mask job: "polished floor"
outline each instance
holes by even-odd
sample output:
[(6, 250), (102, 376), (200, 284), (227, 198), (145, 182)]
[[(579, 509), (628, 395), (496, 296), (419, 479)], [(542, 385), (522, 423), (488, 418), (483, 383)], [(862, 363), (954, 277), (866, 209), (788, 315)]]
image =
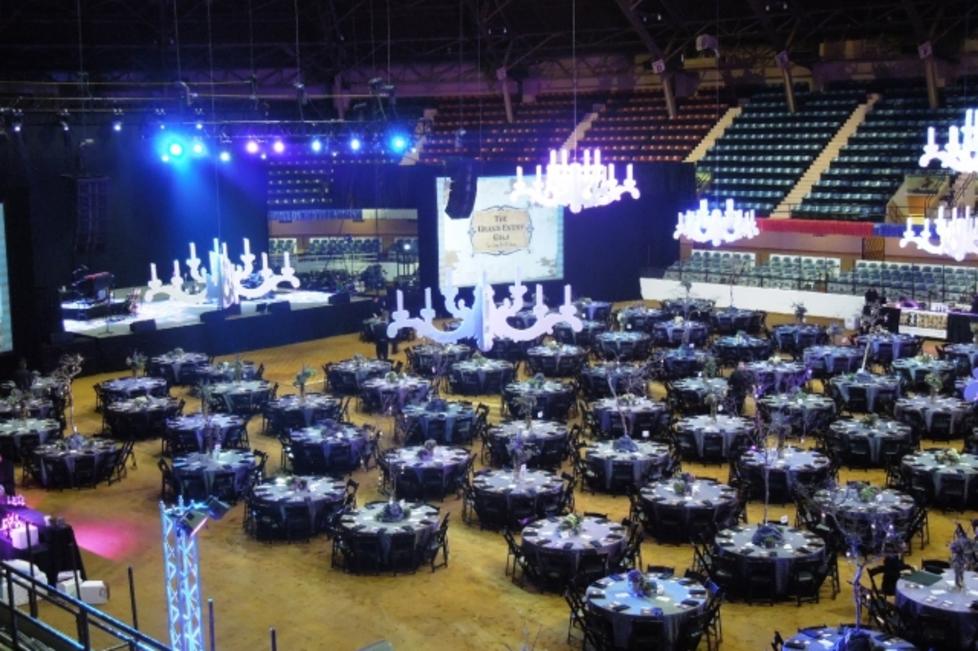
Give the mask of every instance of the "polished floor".
[[(433, 574), (424, 569), (413, 575), (356, 577), (329, 568), (329, 541), (320, 537), (308, 543), (274, 544), (253, 541), (242, 531), (242, 505), (237, 505), (223, 521), (209, 523), (200, 535), (203, 593), (214, 600), (218, 649), (253, 650), (269, 648), (269, 628), (276, 628), (279, 648), (289, 651), (352, 650), (384, 638), (399, 650), (468, 650), (519, 649), (528, 639), (537, 651), (580, 648), (566, 644), (567, 608), (562, 597), (517, 587), (504, 575), (505, 545), (501, 535), (461, 523), (459, 499), (451, 498), (441, 505), (454, 514), (449, 536), (451, 554), (449, 566)], [(137, 466), (122, 483), (85, 490), (47, 491), (27, 488), (24, 492), (31, 507), (62, 516), (74, 526), (90, 577), (105, 580), (113, 591), (106, 610), (124, 620), (131, 620), (126, 575), (128, 565), (134, 567), (140, 628), (165, 641), (166, 633), (158, 502), (160, 478), (155, 462), (160, 453), (159, 440), (137, 445)], [(851, 595), (845, 589), (834, 601), (827, 586), (820, 604), (761, 606), (728, 603), (723, 606), (724, 640), (721, 648), (731, 651), (766, 649), (776, 629), (787, 635), (803, 625), (848, 623), (854, 617)], [(280, 393), (292, 392), (291, 379), (303, 363), (316, 366), (356, 354), (373, 355), (373, 347), (350, 335), (243, 353), (245, 358), (265, 363), (267, 379), (281, 383)], [(946, 558), (949, 536), (955, 521), (969, 522), (978, 513), (931, 513), (931, 545), (922, 552), (915, 546), (908, 560), (916, 564), (923, 558)], [(93, 383), (122, 374), (81, 377), (74, 386), (78, 427), (84, 433), (96, 433), (102, 420), (94, 411)], [(679, 573), (691, 563), (691, 547), (644, 543), (644, 563), (676, 566)], [(578, 494), (578, 511), (605, 511), (618, 520), (628, 514), (628, 498)], [(260, 418), (249, 426), (252, 446), (270, 452), (269, 471), (276, 472), (279, 453), (277, 440), (260, 435)], [(378, 472), (356, 472), (362, 502), (376, 497)], [(882, 471), (842, 471), (840, 479), (883, 481)], [(726, 467), (683, 464), (691, 472), (726, 479)], [(769, 517), (794, 516), (791, 506), (770, 508)], [(491, 421), (499, 418), (499, 397), (484, 397), (492, 409)], [(762, 504), (750, 504), (750, 521), (761, 518)], [(852, 576), (852, 567), (840, 560), (843, 584)], [(370, 418), (389, 434), (393, 425), (389, 419)], [(199, 402), (188, 397), (186, 411), (196, 410)], [(352, 414), (355, 422), (368, 420), (362, 414)], [(43, 611), (54, 620), (60, 619), (49, 608)], [(663, 393), (662, 385), (653, 385), (657, 396)]]

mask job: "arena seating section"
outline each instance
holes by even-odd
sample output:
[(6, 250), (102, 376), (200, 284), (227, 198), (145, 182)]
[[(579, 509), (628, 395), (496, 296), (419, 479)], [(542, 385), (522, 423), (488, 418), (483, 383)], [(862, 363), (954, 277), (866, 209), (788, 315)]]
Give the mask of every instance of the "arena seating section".
[(734, 199), (738, 208), (755, 210), (758, 216), (768, 216), (795, 184), (865, 96), (863, 91), (846, 89), (812, 93), (801, 90), (796, 91), (797, 113), (789, 114), (783, 90), (766, 89), (755, 94), (698, 165), (713, 174), (707, 196), (713, 206), (728, 198)]
[(876, 289), (891, 300), (906, 297), (918, 300), (962, 301), (970, 304), (978, 279), (978, 270), (972, 267), (948, 265), (859, 260), (852, 272), (841, 274), (836, 281), (829, 283), (828, 291), (835, 293), (862, 294), (871, 287)]

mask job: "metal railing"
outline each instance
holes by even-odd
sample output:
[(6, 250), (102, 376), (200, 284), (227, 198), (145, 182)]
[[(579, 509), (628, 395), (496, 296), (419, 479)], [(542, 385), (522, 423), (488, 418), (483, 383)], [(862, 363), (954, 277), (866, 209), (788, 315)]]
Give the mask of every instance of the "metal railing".
[[(57, 591), (54, 587), (4, 563), (0, 563), (0, 587), (5, 602), (0, 604), (0, 625), (10, 633), (12, 648), (16, 651), (34, 648), (32, 642), (39, 641), (56, 650), (93, 651), (93, 634), (107, 637), (111, 644), (106, 649), (127, 649), (131, 651), (172, 651), (169, 646), (141, 632), (133, 627), (70, 595)], [(42, 602), (74, 620), (74, 637), (68, 635), (39, 618), (39, 606)], [(27, 613), (15, 604), (15, 593), (19, 587), (27, 593)]]

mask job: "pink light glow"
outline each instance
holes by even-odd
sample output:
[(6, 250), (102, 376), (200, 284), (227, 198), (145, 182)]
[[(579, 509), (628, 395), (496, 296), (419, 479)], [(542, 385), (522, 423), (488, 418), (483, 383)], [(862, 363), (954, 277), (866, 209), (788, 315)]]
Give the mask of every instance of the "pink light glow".
[(137, 549), (145, 545), (145, 540), (140, 545), (139, 530), (131, 521), (123, 520), (108, 520), (88, 521), (72, 518), (70, 522), (74, 530), (77, 542), (80, 547), (96, 555), (118, 561), (134, 554)]

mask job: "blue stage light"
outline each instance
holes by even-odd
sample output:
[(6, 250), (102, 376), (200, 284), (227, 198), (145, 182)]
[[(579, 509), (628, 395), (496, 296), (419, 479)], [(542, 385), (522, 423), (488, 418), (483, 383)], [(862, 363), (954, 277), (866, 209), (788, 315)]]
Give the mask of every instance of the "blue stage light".
[(361, 140), (355, 136), (350, 139), (349, 143), (349, 147), (352, 151), (357, 152), (361, 150), (362, 144)]
[(388, 146), (393, 153), (402, 153), (408, 148), (408, 139), (403, 133), (394, 133), (389, 136), (388, 141)]
[(249, 139), (246, 144), (245, 149), (250, 154), (257, 154), (259, 151), (259, 143), (253, 139)]
[(170, 142), (167, 147), (167, 151), (171, 157), (176, 158), (181, 157), (184, 152), (184, 148), (182, 144), (178, 142)]
[(204, 125), (203, 124), (201, 121), (197, 121), (195, 124), (195, 129), (199, 131), (202, 130), (203, 130)]
[(162, 162), (167, 163), (171, 160), (170, 159), (169, 155), (164, 153), (160, 157)]
[(206, 155), (207, 151), (204, 143), (198, 140), (195, 140), (191, 147), (192, 153), (196, 156), (202, 156)]
[(280, 154), (285, 151), (285, 145), (283, 141), (277, 138), (273, 143), (272, 149), (275, 153)]
[(223, 163), (227, 163), (231, 161), (231, 156), (230, 152), (226, 151), (221, 151), (219, 154), (219, 160)]
[(117, 119), (112, 122), (112, 128), (114, 132), (119, 132), (122, 130), (123, 124), (121, 120)]
[(313, 152), (317, 153), (321, 152), (323, 147), (320, 138), (315, 138), (310, 142), (310, 147)]

